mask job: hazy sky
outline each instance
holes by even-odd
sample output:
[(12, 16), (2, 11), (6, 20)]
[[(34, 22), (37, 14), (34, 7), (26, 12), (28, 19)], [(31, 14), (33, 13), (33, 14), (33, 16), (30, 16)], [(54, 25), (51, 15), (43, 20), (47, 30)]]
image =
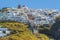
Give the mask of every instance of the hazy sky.
[(18, 7), (16, 6), (20, 3), (22, 5), (26, 5), (30, 8), (38, 9), (39, 8), (44, 9), (48, 8), (49, 9), (56, 9), (60, 10), (60, 0), (0, 0), (0, 8), (7, 7), (15, 7), (13, 8)]

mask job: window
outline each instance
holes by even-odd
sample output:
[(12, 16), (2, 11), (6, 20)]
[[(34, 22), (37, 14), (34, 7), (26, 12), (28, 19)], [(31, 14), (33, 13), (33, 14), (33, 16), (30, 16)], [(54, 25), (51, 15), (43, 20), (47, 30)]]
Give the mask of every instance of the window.
[(4, 30), (3, 33), (6, 33)]

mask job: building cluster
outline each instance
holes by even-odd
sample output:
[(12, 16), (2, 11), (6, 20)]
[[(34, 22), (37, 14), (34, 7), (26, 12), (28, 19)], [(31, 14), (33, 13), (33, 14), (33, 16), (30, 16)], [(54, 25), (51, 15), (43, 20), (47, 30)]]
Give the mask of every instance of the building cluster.
[(0, 37), (3, 37), (11, 34), (11, 30), (10, 30), (7, 28), (2, 28), (2, 26), (0, 26)]
[(46, 25), (51, 25), (56, 22), (55, 21), (55, 20), (60, 17), (60, 12), (58, 12), (58, 10), (53, 9), (55, 10), (52, 9), (34, 9), (28, 8), (25, 4), (22, 8), (19, 4), (18, 7), (19, 8), (11, 8), (5, 7), (7, 8), (2, 8), (0, 11), (0, 20), (8, 20), (21, 22), (28, 23), (30, 23), (31, 26), (35, 26)]

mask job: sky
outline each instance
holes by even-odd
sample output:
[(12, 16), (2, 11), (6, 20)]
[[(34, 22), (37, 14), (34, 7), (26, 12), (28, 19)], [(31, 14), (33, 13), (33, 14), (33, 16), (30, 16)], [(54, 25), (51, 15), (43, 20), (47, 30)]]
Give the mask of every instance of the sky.
[(60, 0), (0, 0), (0, 8), (6, 7), (10, 7), (14, 8), (12, 7), (17, 8), (18, 4), (19, 4), (23, 5), (21, 6), (26, 5), (30, 8), (37, 9), (47, 9), (45, 8), (50, 9), (56, 9), (60, 10)]

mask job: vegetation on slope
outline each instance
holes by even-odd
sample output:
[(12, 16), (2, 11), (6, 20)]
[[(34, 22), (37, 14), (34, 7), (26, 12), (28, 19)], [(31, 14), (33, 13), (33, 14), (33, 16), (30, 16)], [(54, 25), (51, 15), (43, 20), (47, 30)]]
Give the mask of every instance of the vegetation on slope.
[(2, 27), (6, 27), (11, 30), (13, 30), (13, 34), (9, 35), (11, 36), (7, 36), (3, 38), (1, 39), (3, 40), (38, 40), (38, 38), (34, 35), (33, 34), (28, 28), (28, 25), (22, 24), (24, 23), (14, 22), (2, 22), (4, 23), (0, 23), (0, 24)]

